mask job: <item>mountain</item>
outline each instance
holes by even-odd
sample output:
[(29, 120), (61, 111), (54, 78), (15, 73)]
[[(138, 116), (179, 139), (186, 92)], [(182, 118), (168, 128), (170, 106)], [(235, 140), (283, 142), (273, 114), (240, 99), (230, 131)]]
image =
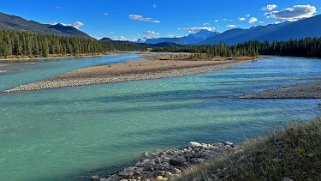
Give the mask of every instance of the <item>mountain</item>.
[(264, 26), (258, 26), (247, 29), (242, 29), (238, 28), (229, 30), (218, 35), (213, 37), (211, 37), (200, 43), (201, 44), (217, 44), (221, 41), (228, 45), (231, 45), (244, 42), (251, 40), (257, 40), (258, 38), (259, 37), (271, 32), (278, 30), (282, 28), (288, 24), (289, 23), (282, 23), (280, 24), (272, 24)]
[(313, 17), (305, 19), (300, 20), (289, 24), (281, 29), (266, 34), (259, 37), (258, 36), (258, 40), (280, 41), (285, 40), (296, 39), (300, 39), (308, 37), (321, 37), (321, 15), (318, 15)]
[(61, 24), (52, 25), (48, 24), (43, 24), (33, 21), (29, 21), (17, 16), (9, 15), (0, 12), (0, 29), (6, 29), (22, 31), (28, 31), (41, 34), (50, 34), (66, 36), (73, 36), (85, 38), (91, 38), (89, 35), (71, 26), (65, 26)]
[(163, 38), (147, 39), (147, 40), (143, 42), (149, 44), (154, 44), (163, 43), (163, 42), (179, 44), (184, 45), (190, 45), (197, 44), (203, 41), (208, 38), (213, 36), (217, 34), (218, 33), (206, 30), (201, 30), (197, 32), (190, 34), (187, 36), (181, 37), (167, 38)]
[(247, 29), (242, 29), (238, 28), (229, 30), (217, 35), (210, 37), (198, 44), (208, 45), (209, 44), (217, 44), (221, 41), (228, 45), (233, 45), (239, 43), (245, 42), (251, 40), (255, 40), (264, 41), (266, 40), (271, 42), (274, 41), (283, 41), (293, 39), (300, 39), (308, 37), (321, 37), (321, 14), (313, 17), (300, 20), (296, 22), (287, 22), (276, 24), (272, 24), (264, 26), (258, 26)]

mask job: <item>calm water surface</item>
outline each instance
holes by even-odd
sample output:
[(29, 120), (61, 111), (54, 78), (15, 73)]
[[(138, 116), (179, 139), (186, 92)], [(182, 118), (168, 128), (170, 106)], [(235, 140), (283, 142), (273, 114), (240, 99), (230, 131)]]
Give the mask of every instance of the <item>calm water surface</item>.
[[(248, 92), (257, 91), (275, 86), (308, 81), (321, 78), (321, 60), (313, 59), (276, 57), (240, 65), (223, 70), (197, 75), (164, 79), (78, 87), (0, 95), (0, 180), (69, 180), (75, 179), (80, 175), (101, 168), (109, 168), (126, 164), (135, 159), (143, 152), (174, 146), (182, 146), (193, 140), (204, 142), (215, 142), (225, 140), (230, 140), (240, 144), (245, 139), (265, 133), (270, 127), (278, 125), (285, 125), (290, 120), (304, 120), (312, 118), (319, 112), (318, 107), (320, 100), (239, 100), (232, 97)], [(110, 57), (90, 58), (79, 60), (54, 61), (22, 65), (18, 65), (18, 70), (0, 76), (1, 89), (3, 90), (20, 84), (42, 79), (82, 67), (111, 62), (120, 62), (140, 58), (136, 55), (115, 56)], [(28, 68), (21, 69), (24, 65)]]

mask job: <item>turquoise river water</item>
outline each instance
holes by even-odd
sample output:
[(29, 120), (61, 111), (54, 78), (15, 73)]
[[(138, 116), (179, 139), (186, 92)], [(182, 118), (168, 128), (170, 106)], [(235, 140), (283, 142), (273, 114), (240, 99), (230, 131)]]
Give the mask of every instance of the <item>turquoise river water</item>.
[[(265, 59), (232, 67), (227, 69), (189, 76), (162, 79), (77, 87), (9, 94), (0, 94), (0, 180), (20, 181), (49, 180), (73, 180), (105, 168), (104, 174), (114, 168), (128, 164), (136, 159), (145, 151), (152, 151), (176, 146), (183, 146), (192, 140), (208, 143), (227, 140), (240, 143), (247, 138), (258, 136), (264, 133), (274, 126), (286, 125), (289, 120), (307, 120), (316, 116), (319, 112), (318, 104), (320, 100), (236, 100), (234, 96), (277, 86), (308, 81), (321, 78), (321, 60), (315, 59), (280, 57), (271, 57)], [(80, 68), (99, 64), (114, 63), (140, 59), (139, 55), (133, 54), (119, 54), (111, 56), (18, 64), (0, 67), (8, 72), (0, 73), (0, 90), (4, 90), (18, 85), (43, 79)]]

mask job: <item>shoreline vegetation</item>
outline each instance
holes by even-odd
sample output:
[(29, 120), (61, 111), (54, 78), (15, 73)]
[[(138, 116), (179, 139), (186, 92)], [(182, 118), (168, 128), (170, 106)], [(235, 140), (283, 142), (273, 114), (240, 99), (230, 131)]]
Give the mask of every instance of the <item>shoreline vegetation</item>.
[(0, 57), (0, 63), (18, 63), (23, 62), (23, 63), (27, 62), (31, 62), (43, 60), (60, 59), (76, 58), (95, 57), (111, 55), (112, 53), (116, 53), (118, 52), (114, 52), (110, 51), (112, 52), (98, 53), (87, 53), (74, 55), (72, 54), (64, 54), (66, 55), (58, 54), (50, 54), (47, 56), (46, 57), (42, 56), (14, 56)]
[(274, 131), (270, 134), (259, 138), (249, 140), (242, 145), (240, 145), (241, 151), (228, 153), (218, 159), (213, 159), (210, 161), (200, 165), (188, 168), (184, 173), (177, 181), (187, 181), (232, 180), (285, 180), (289, 181), (294, 180), (319, 180), (321, 173), (321, 149), (320, 145), (321, 135), (321, 118), (318, 117), (308, 123), (296, 122), (290, 122), (288, 128)]
[(230, 58), (218, 57), (209, 59), (204, 55), (198, 58), (192, 58), (194, 54), (170, 54), (146, 53), (141, 56), (145, 59), (144, 60), (138, 61), (131, 61), (120, 64), (111, 64), (95, 66), (81, 69), (61, 75), (44, 80), (25, 85), (22, 85), (18, 87), (4, 91), (5, 92), (10, 92), (33, 91), (38, 90), (58, 88), (80, 86), (96, 84), (100, 84), (122, 82), (138, 80), (146, 80), (164, 78), (181, 76), (202, 73), (213, 70), (221, 69), (250, 61), (256, 60), (256, 57), (240, 57), (232, 59)]

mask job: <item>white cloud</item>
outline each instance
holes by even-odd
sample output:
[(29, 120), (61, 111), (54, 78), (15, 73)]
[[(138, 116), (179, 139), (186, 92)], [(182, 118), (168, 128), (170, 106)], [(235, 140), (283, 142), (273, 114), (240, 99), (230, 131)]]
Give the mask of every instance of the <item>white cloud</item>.
[(251, 24), (257, 22), (259, 20), (257, 18), (253, 17), (249, 19), (249, 23)]
[(81, 21), (78, 21), (74, 22), (70, 25), (78, 29), (83, 26), (84, 26), (84, 23), (80, 22)]
[(240, 22), (241, 21), (245, 21), (247, 19), (245, 18), (238, 18)]
[(79, 21), (74, 22), (69, 24), (63, 23), (48, 23), (51, 25), (55, 25), (60, 24), (64, 26), (69, 26), (73, 27), (77, 29), (79, 29), (83, 26), (85, 25), (85, 24)]
[(213, 21), (216, 23), (217, 23), (220, 21), (218, 20)]
[(188, 31), (190, 33), (195, 33), (200, 31), (201, 30), (206, 30), (211, 31), (215, 30), (215, 27), (204, 26), (202, 27), (197, 27), (183, 28), (178, 28), (178, 30), (183, 30), (181, 29)]
[(157, 20), (151, 18), (147, 18), (141, 15), (134, 14), (130, 14), (129, 17), (129, 19), (137, 21), (141, 21), (153, 23), (161, 23), (159, 22), (161, 21)]
[(232, 25), (228, 25), (225, 27), (230, 28), (236, 28), (238, 26), (236, 25), (230, 24)]
[(269, 18), (274, 18), (278, 20), (280, 22), (289, 21), (291, 22), (299, 20), (303, 18), (307, 18), (311, 17), (317, 13), (317, 8), (313, 6), (309, 5), (296, 5), (291, 8), (287, 8), (280, 11), (274, 11), (264, 14)]
[(212, 24), (208, 23), (203, 23), (203, 26), (210, 26)]
[(106, 12), (105, 12), (101, 15), (106, 16), (110, 15)]
[(153, 4), (152, 6), (155, 10), (157, 8), (157, 4)]
[(267, 11), (271, 11), (277, 8), (278, 6), (275, 4), (269, 4), (267, 5), (261, 9)]
[(247, 14), (246, 17), (248, 18), (252, 15), (249, 14)]

